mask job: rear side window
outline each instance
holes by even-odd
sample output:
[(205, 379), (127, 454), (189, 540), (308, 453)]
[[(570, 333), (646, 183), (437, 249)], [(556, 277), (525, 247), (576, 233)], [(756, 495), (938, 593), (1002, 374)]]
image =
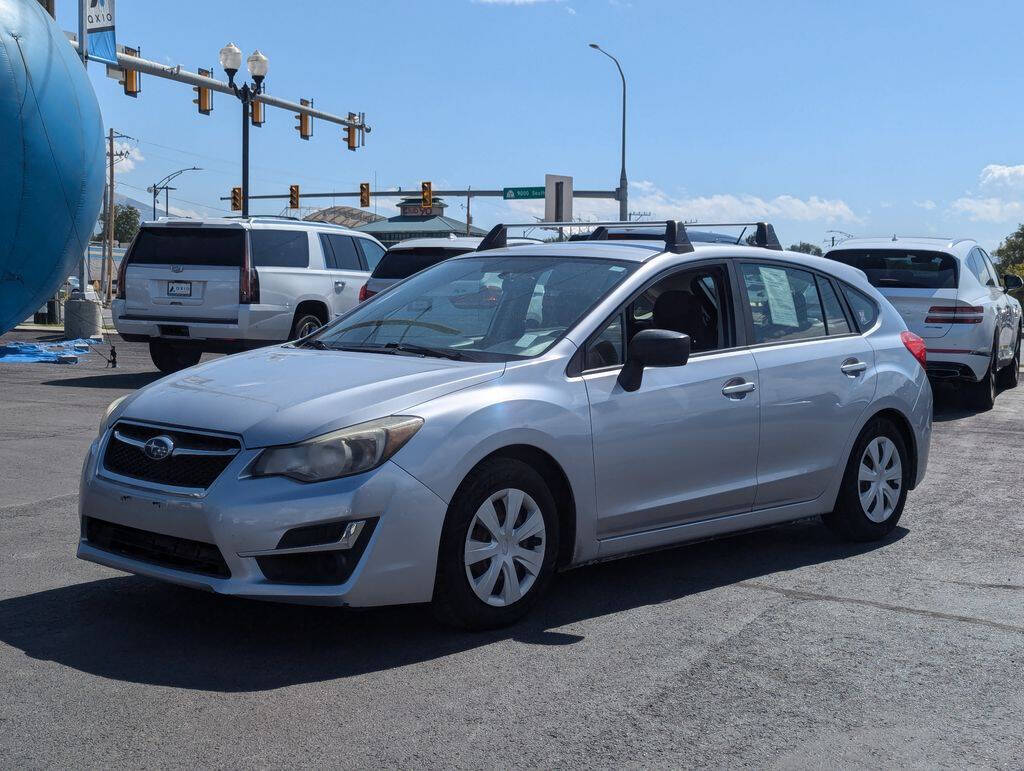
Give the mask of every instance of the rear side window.
[[(351, 236), (336, 234), (322, 234), (321, 239), (325, 242), (325, 257), (328, 269), (362, 271), (363, 269), (356, 246)], [(329, 244), (329, 249), (326, 245)]]
[(818, 277), (818, 285), (825, 313), (828, 335), (835, 335), (847, 334), (851, 332), (850, 326), (838, 297), (832, 285), (828, 280)]
[(301, 230), (275, 230), (253, 229), (250, 233), (250, 245), (253, 264), (258, 267), (274, 267), (307, 268), (309, 264), (308, 232)]
[(863, 270), (872, 285), (879, 288), (921, 288), (926, 289), (953, 288), (957, 287), (957, 271), (955, 258), (945, 253), (930, 251), (910, 251), (903, 249), (877, 249), (873, 250), (849, 249), (829, 251), (826, 257)]
[(744, 264), (741, 269), (752, 316), (754, 343), (786, 342), (826, 336), (825, 318), (814, 275), (809, 272), (784, 266)]
[(446, 259), (473, 251), (472, 249), (460, 248), (428, 247), (418, 247), (401, 249), (393, 248), (386, 253), (377, 265), (372, 274), (374, 278), (391, 279), (403, 279)]
[(141, 228), (132, 250), (129, 264), (142, 264), (201, 265), (241, 267), (243, 260), (245, 231), (239, 228), (176, 227)]
[(385, 253), (385, 248), (377, 243), (368, 239), (362, 238), (359, 241), (367, 266), (368, 270), (373, 271), (376, 267)]
[(860, 331), (866, 331), (874, 325), (878, 316), (878, 307), (870, 297), (848, 285), (842, 283), (841, 288), (850, 306)]

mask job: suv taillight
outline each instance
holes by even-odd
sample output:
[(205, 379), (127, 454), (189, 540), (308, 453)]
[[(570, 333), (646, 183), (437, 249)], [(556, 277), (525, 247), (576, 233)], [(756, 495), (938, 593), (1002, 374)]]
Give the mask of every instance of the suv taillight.
[(260, 300), (259, 278), (258, 273), (252, 263), (249, 246), (248, 238), (246, 238), (242, 265), (240, 270), (239, 291), (239, 304), (258, 304)]
[(984, 312), (984, 306), (958, 305), (954, 306), (931, 306), (925, 319), (925, 323), (946, 324), (977, 324), (983, 322)]
[(902, 331), (900, 335), (901, 340), (907, 349), (914, 357), (919, 362), (922, 367), (926, 367), (927, 358), (925, 341), (919, 336), (909, 331)]
[(126, 300), (126, 274), (129, 258), (129, 253), (126, 252), (119, 263), (117, 275), (117, 288), (116, 299)]
[(375, 295), (377, 293), (368, 289), (368, 282), (363, 284), (359, 291), (358, 296), (358, 301), (362, 302)]

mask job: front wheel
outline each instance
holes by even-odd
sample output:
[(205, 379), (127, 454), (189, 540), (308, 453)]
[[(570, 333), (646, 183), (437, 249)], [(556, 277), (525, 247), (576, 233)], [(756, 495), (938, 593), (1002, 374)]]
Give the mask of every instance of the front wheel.
[(552, 575), (558, 550), (558, 521), (555, 501), (542, 477), (525, 462), (508, 458), (496, 458), (479, 465), (464, 482), (450, 504), (441, 538), (433, 603), (434, 613), (442, 622), (469, 629), (486, 629), (502, 627), (517, 621), (536, 604)]
[(855, 541), (871, 541), (883, 538), (895, 528), (903, 511), (910, 479), (909, 453), (900, 431), (889, 420), (878, 418), (871, 421), (861, 432), (851, 453), (834, 510), (822, 516), (826, 526), (844, 538)]
[(164, 340), (151, 340), (149, 342), (149, 349), (152, 361), (159, 371), (166, 374), (175, 372), (197, 364), (202, 356), (202, 350), (195, 346), (169, 342)]
[(1015, 346), (1014, 355), (1010, 363), (1004, 369), (1001, 373), (1001, 383), (1004, 388), (1009, 389), (1016, 388), (1019, 382), (1019, 373), (1021, 361), (1021, 330), (1018, 330), (1017, 341)]

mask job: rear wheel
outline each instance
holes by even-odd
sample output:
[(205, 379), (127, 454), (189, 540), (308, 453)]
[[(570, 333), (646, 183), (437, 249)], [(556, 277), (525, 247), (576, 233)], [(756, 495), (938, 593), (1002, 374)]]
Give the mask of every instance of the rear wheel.
[(1016, 388), (1019, 382), (1019, 374), (1021, 359), (1021, 331), (1019, 328), (1013, 357), (1010, 363), (1001, 371), (1000, 376), (1001, 384), (1004, 388), (1009, 389)]
[(853, 447), (834, 510), (822, 516), (825, 524), (840, 536), (852, 541), (869, 541), (883, 538), (895, 528), (904, 508), (910, 477), (909, 453), (901, 433), (892, 422), (883, 418), (875, 418), (863, 429)]
[(151, 339), (149, 343), (150, 356), (157, 369), (164, 373), (172, 373), (197, 364), (201, 358), (202, 350), (196, 346)]
[(310, 313), (303, 313), (296, 316), (294, 321), (289, 340), (295, 340), (306, 336), (313, 333), (323, 325), (321, 318), (314, 314)]
[(449, 507), (440, 544), (433, 604), (435, 615), (444, 623), (471, 629), (489, 629), (511, 624), (526, 614), (538, 601), (552, 575), (558, 548), (558, 521), (554, 499), (543, 479), (533, 468), (519, 460), (496, 457), (480, 465), (462, 485)]
[(997, 393), (998, 355), (998, 346), (994, 343), (989, 366), (984, 376), (979, 382), (966, 384), (968, 395), (974, 408), (980, 411), (986, 411), (993, 408)]

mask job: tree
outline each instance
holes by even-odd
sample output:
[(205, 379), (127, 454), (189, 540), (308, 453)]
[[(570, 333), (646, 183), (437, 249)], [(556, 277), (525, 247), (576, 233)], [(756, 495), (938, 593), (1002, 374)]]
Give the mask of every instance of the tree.
[[(114, 240), (123, 243), (130, 242), (135, 236), (139, 229), (141, 217), (139, 212), (135, 207), (125, 204), (114, 204)], [(107, 236), (106, 231), (106, 224), (101, 215), (100, 220), (101, 231), (99, 236), (101, 240), (105, 240)]]
[(1024, 224), (1020, 224), (1016, 231), (1003, 240), (993, 254), (999, 261), (1000, 272), (1006, 272), (1015, 273), (1024, 277)]
[(816, 245), (802, 241), (800, 243), (791, 245), (788, 250), (818, 256), (822, 256), (823, 252), (821, 248)]

